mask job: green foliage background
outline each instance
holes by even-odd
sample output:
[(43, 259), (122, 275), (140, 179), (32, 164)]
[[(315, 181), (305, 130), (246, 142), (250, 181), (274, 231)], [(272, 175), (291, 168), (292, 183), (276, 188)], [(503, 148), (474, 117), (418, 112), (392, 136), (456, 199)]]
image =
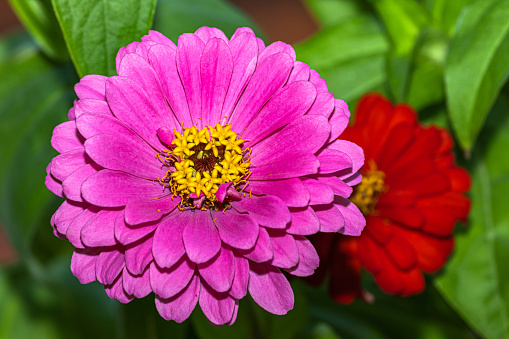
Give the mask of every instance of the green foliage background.
[(0, 338), (249, 338), (509, 338), (509, 194), (509, 84), (509, 0), (305, 0), (306, 5), (322, 27), (317, 34), (296, 46), (297, 58), (317, 70), (328, 83), (330, 91), (353, 107), (361, 95), (371, 91), (380, 91), (396, 102), (408, 102), (418, 110), (420, 120), (426, 124), (434, 123), (449, 128), (457, 140), (457, 160), (473, 174), (472, 211), (467, 227), (458, 226), (456, 249), (451, 259), (441, 272), (429, 278), (426, 291), (418, 296), (400, 299), (382, 294), (368, 275), (364, 280), (365, 288), (373, 292), (377, 301), (372, 305), (356, 302), (348, 306), (338, 305), (330, 301), (324, 289), (312, 289), (298, 281), (292, 283), (296, 296), (295, 308), (286, 316), (273, 316), (262, 310), (249, 297), (242, 300), (237, 322), (233, 326), (218, 328), (209, 324), (198, 308), (184, 325), (167, 322), (158, 316), (151, 297), (124, 305), (109, 299), (98, 283), (81, 286), (68, 269), (73, 246), (52, 236), (49, 220), (60, 201), (44, 187), (45, 167), (56, 153), (49, 143), (53, 127), (64, 121), (75, 97), (72, 86), (85, 74), (114, 75), (114, 59), (118, 48), (141, 38), (152, 27), (174, 40), (181, 34), (205, 25), (218, 27), (230, 36), (238, 26), (252, 26), (259, 35), (264, 35), (244, 13), (223, 0), (41, 0), (37, 1), (9, 0), (28, 32), (0, 39), (0, 220), (20, 256), (20, 261), (14, 266), (0, 268)]

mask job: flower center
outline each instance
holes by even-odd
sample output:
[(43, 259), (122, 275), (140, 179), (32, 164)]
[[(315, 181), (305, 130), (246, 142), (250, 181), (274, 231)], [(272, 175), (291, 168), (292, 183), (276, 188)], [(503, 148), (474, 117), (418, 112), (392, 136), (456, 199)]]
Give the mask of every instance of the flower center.
[(373, 213), (377, 202), (381, 194), (386, 192), (388, 188), (384, 185), (385, 173), (378, 170), (376, 164), (372, 160), (369, 164), (369, 168), (363, 175), (362, 181), (354, 188), (353, 194), (350, 199), (360, 210), (365, 215), (369, 215)]
[(237, 133), (233, 131), (229, 123), (223, 126), (218, 123), (213, 127), (209, 126), (199, 130), (195, 126), (185, 129), (180, 133), (174, 130), (174, 138), (171, 142), (170, 150), (165, 151), (162, 162), (170, 168), (161, 182), (163, 186), (168, 187), (173, 195), (181, 198), (179, 209), (194, 208), (207, 209), (213, 207), (218, 209), (223, 207), (225, 201), (218, 201), (216, 194), (221, 184), (232, 183), (232, 188), (241, 193), (248, 183), (250, 161), (250, 148), (242, 150), (241, 145), (245, 140), (238, 138)]

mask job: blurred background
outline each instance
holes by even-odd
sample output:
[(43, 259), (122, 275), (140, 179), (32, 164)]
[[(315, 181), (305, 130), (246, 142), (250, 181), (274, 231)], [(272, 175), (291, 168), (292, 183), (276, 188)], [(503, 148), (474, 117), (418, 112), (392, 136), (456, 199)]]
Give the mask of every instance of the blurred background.
[[(287, 316), (274, 316), (264, 311), (248, 297), (242, 300), (237, 321), (232, 326), (219, 328), (211, 325), (197, 307), (189, 320), (181, 324), (165, 321), (157, 314), (152, 296), (124, 305), (107, 297), (99, 282), (83, 285), (71, 274), (69, 267), (73, 246), (53, 236), (49, 219), (62, 201), (44, 187), (45, 167), (57, 153), (49, 146), (53, 127), (64, 121), (75, 97), (73, 87), (81, 72), (111, 75), (111, 70), (103, 62), (83, 57), (88, 49), (96, 48), (83, 41), (79, 51), (63, 37), (77, 28), (56, 17), (50, 0), (0, 0), (0, 338), (267, 338), (509, 338), (509, 199), (507, 193), (509, 186), (509, 89), (506, 84), (509, 73), (509, 1), (505, 0), (190, 0), (158, 0), (152, 27), (175, 41), (180, 34), (193, 31), (202, 26), (219, 27), (229, 36), (240, 26), (250, 26), (268, 44), (279, 39), (295, 46), (298, 60), (308, 63), (326, 80), (330, 91), (347, 102), (352, 112), (361, 96), (376, 90), (396, 102), (410, 103), (418, 112), (422, 124), (435, 124), (449, 129), (455, 138), (457, 162), (469, 170), (472, 176), (472, 211), (467, 224), (456, 227), (456, 248), (447, 265), (437, 273), (427, 277), (426, 291), (416, 296), (401, 298), (384, 294), (368, 274), (363, 275), (363, 287), (376, 297), (373, 305), (357, 300), (350, 305), (341, 305), (331, 301), (325, 286), (313, 288), (300, 281), (292, 281), (296, 299), (295, 308)], [(107, 46), (112, 52), (143, 35), (149, 27), (137, 28), (117, 37), (116, 46)], [(131, 12), (114, 19), (129, 22)], [(104, 34), (90, 26), (90, 36)], [(74, 65), (70, 58), (68, 49), (74, 52)], [(53, 5), (69, 2), (53, 0)]]

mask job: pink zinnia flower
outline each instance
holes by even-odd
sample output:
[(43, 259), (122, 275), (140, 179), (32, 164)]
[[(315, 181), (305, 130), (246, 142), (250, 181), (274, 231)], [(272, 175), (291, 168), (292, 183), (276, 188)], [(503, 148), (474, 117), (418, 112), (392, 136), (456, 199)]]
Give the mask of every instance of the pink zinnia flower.
[(284, 314), (294, 306), (293, 291), (280, 269), (297, 276), (312, 275), (319, 262), (317, 253), (305, 236), (319, 232), (338, 232), (358, 236), (366, 223), (362, 214), (347, 198), (360, 178), (358, 171), (364, 162), (363, 151), (352, 142), (336, 140), (347, 125), (350, 114), (345, 103), (329, 94), (324, 80), (306, 64), (297, 61), (291, 46), (278, 41), (266, 47), (249, 28), (238, 29), (230, 40), (219, 29), (203, 27), (194, 34), (182, 34), (176, 47), (169, 39), (154, 31), (120, 50), (116, 59), (119, 76), (107, 77), (96, 75), (86, 76), (74, 87), (79, 98), (69, 113), (69, 121), (55, 127), (51, 144), (60, 154), (48, 165), (47, 188), (66, 199), (51, 219), (55, 234), (70, 241), (76, 248), (71, 261), (71, 271), (83, 284), (97, 280), (104, 285), (108, 295), (123, 302), (155, 292), (156, 307), (163, 318), (183, 322), (198, 303), (212, 324), (234, 323), (239, 302), (248, 292), (261, 307), (274, 314)]

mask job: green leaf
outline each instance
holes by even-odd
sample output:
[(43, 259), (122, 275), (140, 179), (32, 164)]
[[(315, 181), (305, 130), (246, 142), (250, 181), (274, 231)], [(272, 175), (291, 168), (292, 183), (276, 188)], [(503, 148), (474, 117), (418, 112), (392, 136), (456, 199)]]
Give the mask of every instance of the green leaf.
[(430, 11), (434, 21), (442, 30), (448, 34), (452, 34), (458, 18), (459, 14), (460, 15), (462, 8), (474, 0), (425, 0), (426, 6)]
[(52, 8), (51, 0), (40, 0), (36, 1), (18, 0), (8, 0), (22, 22), (32, 35), (35, 40), (45, 53), (51, 58), (59, 60), (65, 60), (69, 57), (64, 40), (59, 25)]
[(247, 26), (251, 28), (260, 36), (260, 32), (252, 20), (240, 10), (226, 1), (222, 0), (188, 0), (184, 1), (178, 0), (159, 0), (156, 13), (154, 19), (153, 29), (162, 33), (176, 43), (178, 38), (181, 34), (193, 32), (203, 26), (215, 27), (221, 29), (227, 36), (231, 36), (237, 28)]
[(44, 185), (45, 167), (56, 153), (51, 147), (50, 142), (53, 128), (65, 119), (67, 111), (72, 105), (72, 87), (76, 80), (72, 75), (73, 71), (70, 64), (55, 64), (35, 50), (22, 50), (19, 54), (13, 55), (0, 63), (0, 120), (0, 143), (2, 147), (2, 157), (0, 157), (0, 221), (4, 226), (15, 246), (24, 256), (34, 231), (40, 225), (45, 225), (50, 232), (49, 219), (52, 212), (48, 210), (48, 206), (53, 206), (56, 198)]
[(411, 338), (422, 339), (428, 338), (439, 339), (459, 338), (466, 339), (476, 339), (472, 332), (442, 299), (437, 291), (431, 285), (420, 295), (404, 298), (400, 298), (387, 295), (379, 290), (371, 277), (367, 277), (362, 284), (375, 296), (375, 301), (372, 305), (359, 300), (349, 305), (338, 304), (332, 301), (325, 288), (319, 289), (303, 286), (303, 290), (309, 303), (310, 315), (310, 320), (307, 331), (303, 333), (302, 338), (312, 337), (315, 325), (324, 323), (334, 330), (341, 338), (356, 339), (372, 338), (377, 339), (389, 338), (394, 339), (408, 339), (411, 332)]
[(451, 43), (445, 71), (446, 91), (450, 118), (460, 144), (466, 152), (470, 151), (489, 111), (509, 75), (509, 12), (509, 0), (479, 0), (464, 8), (455, 30), (456, 34)]
[(354, 0), (304, 0), (304, 2), (315, 18), (324, 26), (330, 26), (341, 22), (363, 13), (370, 13), (370, 8), (364, 1)]
[(365, 92), (379, 89), (385, 80), (385, 71), (384, 67), (385, 55), (388, 45), (375, 19), (370, 16), (364, 15), (355, 17), (333, 26), (327, 27), (302, 44), (295, 46), (298, 60), (303, 61), (319, 72), (322, 78), (326, 80), (330, 91), (337, 97), (346, 100), (350, 104)]
[(388, 34), (391, 43), (391, 47), (387, 56), (387, 80), (393, 96), (396, 101), (405, 101), (411, 77), (411, 69), (413, 61), (413, 54), (417, 40), (420, 35), (422, 28), (430, 22), (430, 17), (426, 8), (420, 3), (416, 1), (400, 0), (370, 0), (383, 22)]
[(471, 191), (472, 207), (468, 228), (457, 236), (455, 252), (444, 272), (436, 281), (437, 285), (450, 304), (485, 338), (509, 338), (509, 292), (507, 263), (509, 259), (509, 216), (507, 212), (509, 183), (509, 162), (507, 158), (507, 150), (509, 146), (509, 121), (507, 113), (509, 109), (509, 100), (507, 96), (501, 96), (492, 110), (473, 153), (471, 166), (473, 179), (473, 186)]
[(151, 26), (157, 0), (90, 0), (84, 1), (62, 0), (51, 0), (62, 30), (70, 54), (77, 71), (80, 77), (89, 74), (100, 74), (110, 76), (116, 74), (115, 65), (115, 58), (119, 49), (134, 41), (139, 41), (143, 35), (147, 34)]

